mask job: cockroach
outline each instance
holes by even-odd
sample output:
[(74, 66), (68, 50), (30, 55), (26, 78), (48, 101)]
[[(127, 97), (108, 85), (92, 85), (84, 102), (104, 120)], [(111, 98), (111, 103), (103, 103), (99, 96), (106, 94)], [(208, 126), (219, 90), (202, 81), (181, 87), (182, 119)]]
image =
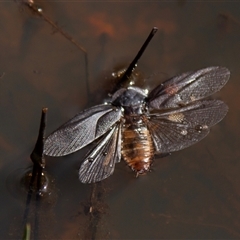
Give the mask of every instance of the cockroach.
[(231, 75), (227, 68), (216, 66), (204, 68), (196, 71), (188, 72), (173, 77), (165, 81), (153, 89), (148, 95), (144, 89), (133, 86), (124, 86), (135, 70), (136, 65), (141, 56), (157, 29), (153, 28), (149, 36), (133, 61), (124, 73), (116, 90), (113, 94), (109, 102), (95, 106), (81, 112), (64, 124), (49, 136), (45, 141), (44, 154), (51, 156), (62, 156), (70, 154), (79, 150), (91, 143), (98, 140), (97, 143), (86, 156), (79, 170), (79, 178), (82, 183), (92, 183), (100, 181), (107, 178), (114, 172), (115, 164), (119, 162), (123, 158), (134, 172), (140, 175), (149, 171), (155, 154), (165, 154), (183, 149), (196, 143), (208, 135), (210, 128), (223, 119), (228, 110), (228, 106), (221, 100), (210, 100), (205, 98), (220, 90), (226, 83)]

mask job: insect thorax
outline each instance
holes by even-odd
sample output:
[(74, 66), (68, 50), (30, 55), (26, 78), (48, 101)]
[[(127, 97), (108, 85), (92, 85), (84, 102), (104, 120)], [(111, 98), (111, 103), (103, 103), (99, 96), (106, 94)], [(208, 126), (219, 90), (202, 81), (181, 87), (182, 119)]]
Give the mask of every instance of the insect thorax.
[(112, 97), (112, 104), (116, 106), (127, 107), (139, 106), (143, 104), (144, 103), (147, 96), (144, 91), (143, 89), (135, 87), (131, 87), (127, 88), (123, 88), (114, 93)]

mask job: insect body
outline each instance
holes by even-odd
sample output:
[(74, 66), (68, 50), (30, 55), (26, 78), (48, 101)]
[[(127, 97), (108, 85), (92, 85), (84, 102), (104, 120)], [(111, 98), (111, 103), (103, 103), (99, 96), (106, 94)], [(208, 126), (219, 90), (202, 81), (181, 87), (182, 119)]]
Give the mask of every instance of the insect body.
[(53, 156), (63, 156), (74, 152), (96, 140), (100, 141), (87, 155), (79, 170), (79, 177), (82, 182), (87, 183), (100, 181), (106, 178), (112, 174), (116, 163), (120, 162), (122, 156), (131, 168), (139, 174), (143, 173), (149, 170), (154, 154), (162, 154), (180, 150), (189, 146), (203, 139), (209, 132), (210, 127), (216, 124), (226, 115), (228, 108), (226, 104), (219, 100), (202, 100), (220, 90), (228, 80), (230, 75), (229, 70), (223, 67), (209, 67), (193, 72), (188, 72), (172, 78), (164, 82), (151, 91), (149, 95), (145, 94), (144, 90), (136, 87), (121, 88), (113, 94), (111, 101), (107, 104), (98, 105), (83, 111), (77, 115), (54, 132), (46, 139), (44, 151), (46, 155)]
[(149, 170), (152, 160), (154, 153), (154, 148), (152, 139), (149, 131), (146, 125), (141, 116), (139, 117), (131, 117), (131, 121), (127, 122), (123, 128), (122, 135), (122, 154), (123, 158), (133, 170), (140, 174), (141, 174)]
[[(114, 105), (123, 108), (123, 115), (124, 123), (122, 129), (122, 154), (123, 158), (133, 170), (140, 174), (144, 173), (144, 172), (149, 170), (152, 160), (154, 153), (154, 149), (153, 142), (146, 124), (147, 122), (147, 117), (148, 113), (145, 104), (145, 98), (147, 97), (142, 89), (136, 88), (129, 88), (124, 90), (122, 89), (119, 90), (120, 94), (112, 103)], [(119, 93), (117, 91), (113, 98)]]
[(164, 82), (155, 88), (147, 95), (143, 89), (136, 87), (128, 87), (123, 84), (132, 77), (137, 62), (147, 45), (157, 30), (154, 27), (149, 36), (133, 61), (123, 75), (117, 89), (108, 103), (95, 106), (81, 112), (54, 132), (46, 139), (44, 149), (45, 154), (51, 156), (63, 156), (77, 151), (96, 140), (97, 143), (87, 155), (79, 170), (79, 179), (84, 183), (98, 182), (108, 177), (114, 172), (115, 164), (119, 162), (123, 158), (132, 169), (138, 174), (142, 174), (149, 171), (154, 155), (155, 154), (165, 154), (183, 149), (203, 139), (209, 132), (210, 127), (218, 123), (226, 115), (228, 108), (226, 104), (219, 100), (203, 100), (207, 97), (220, 90), (226, 83), (230, 77), (230, 73), (228, 69), (223, 67), (209, 67), (193, 72), (188, 72), (174, 77)]

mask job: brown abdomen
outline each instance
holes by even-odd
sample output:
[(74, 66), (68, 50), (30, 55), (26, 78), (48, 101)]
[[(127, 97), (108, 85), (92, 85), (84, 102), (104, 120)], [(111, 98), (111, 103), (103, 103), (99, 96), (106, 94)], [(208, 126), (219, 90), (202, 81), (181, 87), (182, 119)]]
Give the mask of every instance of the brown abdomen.
[(149, 132), (147, 128), (143, 122), (134, 123), (134, 120), (132, 124), (127, 124), (122, 130), (122, 154), (123, 158), (133, 170), (140, 174), (141, 174), (149, 170), (152, 160), (154, 154), (153, 143), (152, 139)]

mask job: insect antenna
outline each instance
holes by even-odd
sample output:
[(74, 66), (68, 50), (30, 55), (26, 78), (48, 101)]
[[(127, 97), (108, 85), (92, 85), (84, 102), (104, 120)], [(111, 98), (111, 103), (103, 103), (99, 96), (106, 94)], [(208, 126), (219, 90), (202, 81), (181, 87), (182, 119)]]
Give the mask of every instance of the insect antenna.
[(151, 31), (148, 37), (144, 43), (134, 59), (129, 66), (123, 75), (118, 83), (115, 87), (113, 92), (114, 92), (121, 87), (124, 87), (129, 79), (132, 73), (136, 67), (138, 61), (141, 57), (149, 43), (157, 31), (158, 30), (155, 26)]

